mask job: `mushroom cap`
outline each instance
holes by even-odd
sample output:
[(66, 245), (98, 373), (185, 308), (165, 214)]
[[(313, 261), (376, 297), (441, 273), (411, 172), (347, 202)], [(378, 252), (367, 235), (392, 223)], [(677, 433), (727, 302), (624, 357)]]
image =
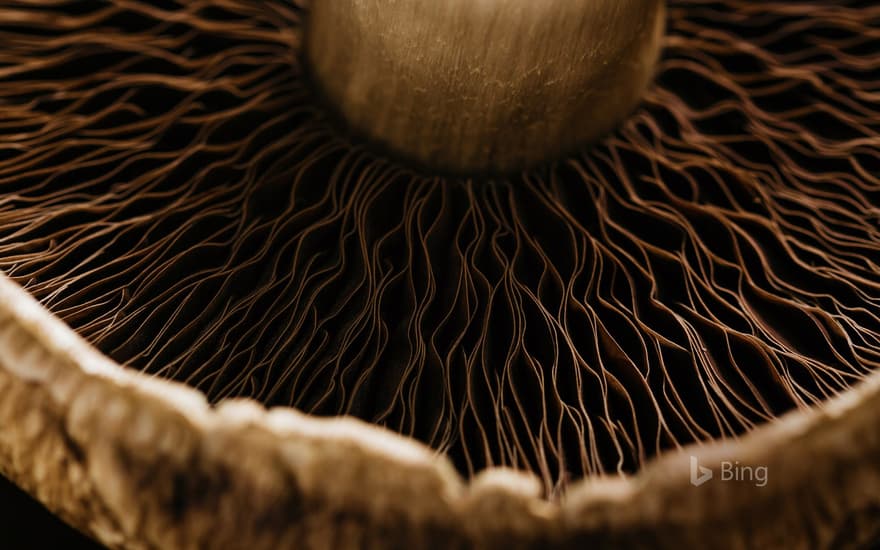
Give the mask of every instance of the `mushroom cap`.
[[(0, 260), (9, 275), (0, 281), (0, 471), (74, 524), (116, 548), (443, 547), (677, 548), (858, 547), (878, 535), (878, 374), (865, 374), (879, 361), (876, 210), (880, 127), (877, 67), (863, 52), (877, 49), (880, 6), (682, 1), (674, 6), (659, 85), (646, 93), (645, 106), (599, 146), (558, 166), (501, 182), (420, 177), (339, 142), (302, 121), (313, 115), (296, 83), (298, 35), (288, 1), (210, 2), (19, 3), (0, 6), (0, 80), (0, 179)], [(544, 390), (564, 401), (572, 396), (573, 376), (542, 386), (510, 358), (556, 351), (592, 352), (601, 362), (580, 362), (584, 379), (617, 400), (564, 403), (590, 419), (611, 455), (610, 466), (595, 467), (592, 440), (567, 437), (543, 445), (477, 449), (480, 460), (581, 466), (586, 475), (547, 499), (548, 475), (470, 464), (457, 470), (438, 448), (352, 418), (320, 419), (271, 400), (260, 367), (294, 364), (273, 321), (282, 318), (307, 329), (316, 309), (353, 330), (314, 330), (301, 366), (351, 367), (356, 361), (328, 361), (320, 336), (340, 337), (354, 356), (385, 367), (371, 344), (388, 342), (382, 323), (335, 305), (366, 288), (384, 297), (385, 309), (433, 322), (420, 298), (439, 295), (416, 271), (464, 266), (463, 279), (498, 282), (493, 304), (543, 306), (526, 333), (492, 322), (520, 317), (476, 315), (472, 326), (496, 333), (479, 353), (515, 376), (490, 389)], [(453, 196), (471, 197), (470, 208), (443, 212), (477, 220), (499, 263), (482, 270), (456, 261), (458, 244), (429, 213)], [(410, 251), (434, 254), (407, 277), (391, 278), (381, 246), (393, 240)], [(609, 306), (582, 324), (554, 304), (560, 288), (579, 291), (572, 310)], [(718, 477), (732, 461), (743, 472), (766, 468), (768, 483), (704, 478), (706, 468)], [(424, 332), (398, 328), (395, 343), (418, 344), (388, 358), (420, 359)], [(349, 247), (344, 260), (322, 253), (325, 240), (300, 238), (327, 230)], [(796, 410), (776, 418), (765, 391), (778, 388)], [(389, 395), (405, 408), (417, 397), (437, 395), (413, 385)], [(696, 445), (660, 438), (661, 416), (687, 435)], [(545, 251), (542, 278), (512, 260)], [(358, 267), (361, 260), (375, 271), (343, 271), (342, 285), (327, 284), (335, 266)], [(480, 420), (501, 418), (483, 394)], [(492, 437), (516, 436), (515, 424), (498, 423)], [(228, 398), (224, 384), (266, 402)], [(637, 462), (631, 474), (614, 472), (624, 455)], [(550, 407), (539, 420), (572, 420)], [(515, 391), (499, 409), (509, 422)], [(407, 214), (400, 223), (376, 199)], [(651, 370), (656, 386), (642, 384), (641, 370)], [(717, 427), (725, 440), (701, 437)], [(405, 293), (387, 291), (392, 278)]]
[[(0, 434), (0, 470), (68, 521), (112, 548), (224, 549), (425, 548), (719, 548), (860, 548), (880, 535), (880, 431), (880, 374), (874, 375), (852, 390), (815, 409), (791, 413), (734, 441), (690, 446), (652, 461), (633, 477), (589, 478), (573, 483), (565, 500), (551, 504), (541, 496), (541, 482), (531, 474), (500, 468), (487, 468), (471, 481), (464, 481), (445, 457), (408, 438), (352, 418), (317, 419), (286, 408), (266, 409), (251, 400), (231, 400), (212, 408), (196, 389), (120, 367), (95, 350), (4, 275), (0, 280)], [(768, 482), (761, 487), (747, 479), (695, 486), (691, 462), (720, 473), (732, 456), (740, 467), (768, 468)]]

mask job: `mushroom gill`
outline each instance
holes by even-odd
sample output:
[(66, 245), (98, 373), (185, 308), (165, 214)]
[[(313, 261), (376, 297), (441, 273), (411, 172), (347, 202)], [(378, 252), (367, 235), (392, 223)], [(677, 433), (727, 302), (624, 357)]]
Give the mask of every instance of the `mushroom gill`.
[[(467, 479), (494, 465), (536, 473), (549, 500), (563, 499), (572, 479), (635, 474), (653, 460), (688, 444), (735, 439), (794, 410), (810, 411), (865, 379), (880, 366), (880, 7), (869, 1), (670, 0), (663, 57), (639, 108), (618, 129), (581, 153), (513, 176), (440, 177), (385, 158), (367, 143), (345, 135), (312, 92), (300, 60), (307, 9), (289, 1), (55, 0), (48, 2), (4, 2), (0, 12), (0, 269), (90, 343), (121, 365), (197, 388), (213, 403), (241, 397), (322, 417), (351, 415), (423, 442), (448, 457)], [(857, 530), (860, 538), (878, 524), (877, 495)]]

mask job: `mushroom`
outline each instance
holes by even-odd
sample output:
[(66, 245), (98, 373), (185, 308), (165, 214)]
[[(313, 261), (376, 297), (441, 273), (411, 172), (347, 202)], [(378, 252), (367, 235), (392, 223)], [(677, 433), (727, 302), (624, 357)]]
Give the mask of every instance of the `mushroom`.
[(310, 72), (326, 104), (358, 134), (432, 173), (485, 175), (520, 170), (572, 152), (609, 131), (635, 107), (653, 74), (665, 23), (665, 0), (545, 0), (537, 3), (518, 0), (448, 0), (430, 3), (413, 0), (323, 0), (312, 5), (305, 48)]
[[(569, 125), (562, 138), (487, 157), (474, 140), (458, 151), (431, 131), (402, 140), (418, 119), (391, 118), (405, 129), (383, 134), (383, 114), (351, 107), (342, 67), (305, 48), (328, 38), (303, 35), (308, 9), (287, 1), (115, 2), (6, 3), (0, 11), (0, 286), (0, 471), (68, 522), (112, 548), (768, 548), (859, 548), (880, 536), (880, 97), (880, 8), (864, 2), (671, 1), (657, 78), (646, 90), (635, 76), (624, 101), (602, 112), (617, 124)], [(648, 0), (615, 4), (647, 45), (637, 64), (614, 68), (648, 74), (660, 4)], [(388, 110), (408, 87), (394, 85), (377, 104)], [(612, 4), (554, 1), (559, 9)], [(459, 44), (480, 44), (468, 33)]]

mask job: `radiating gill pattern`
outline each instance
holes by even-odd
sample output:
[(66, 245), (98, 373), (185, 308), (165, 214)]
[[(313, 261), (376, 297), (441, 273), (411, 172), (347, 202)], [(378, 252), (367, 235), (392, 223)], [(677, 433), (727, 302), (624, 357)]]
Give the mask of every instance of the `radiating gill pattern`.
[(422, 440), (450, 455), (466, 475), (490, 465), (510, 465), (539, 473), (552, 494), (573, 477), (633, 470), (663, 450), (712, 438), (734, 437), (791, 409), (810, 407), (851, 386), (880, 365), (880, 7), (873, 2), (689, 0), (671, 2), (666, 48), (657, 79), (639, 110), (615, 133), (579, 156), (535, 172), (491, 181), (432, 178), (376, 157), (365, 146), (342, 139), (312, 100), (298, 59), (305, 10), (287, 1), (60, 1), (2, 3), (0, 16), (0, 266), (87, 339), (120, 363), (197, 387), (213, 402), (240, 395), (321, 415), (351, 414)]

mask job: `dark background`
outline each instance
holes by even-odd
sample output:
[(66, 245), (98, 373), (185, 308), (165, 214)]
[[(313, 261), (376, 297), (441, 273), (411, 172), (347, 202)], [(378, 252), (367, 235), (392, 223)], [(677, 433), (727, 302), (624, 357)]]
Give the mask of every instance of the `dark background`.
[(40, 504), (28, 496), (0, 475), (0, 548), (7, 550), (103, 550), (103, 547), (91, 541), (83, 535), (69, 527), (54, 516)]

